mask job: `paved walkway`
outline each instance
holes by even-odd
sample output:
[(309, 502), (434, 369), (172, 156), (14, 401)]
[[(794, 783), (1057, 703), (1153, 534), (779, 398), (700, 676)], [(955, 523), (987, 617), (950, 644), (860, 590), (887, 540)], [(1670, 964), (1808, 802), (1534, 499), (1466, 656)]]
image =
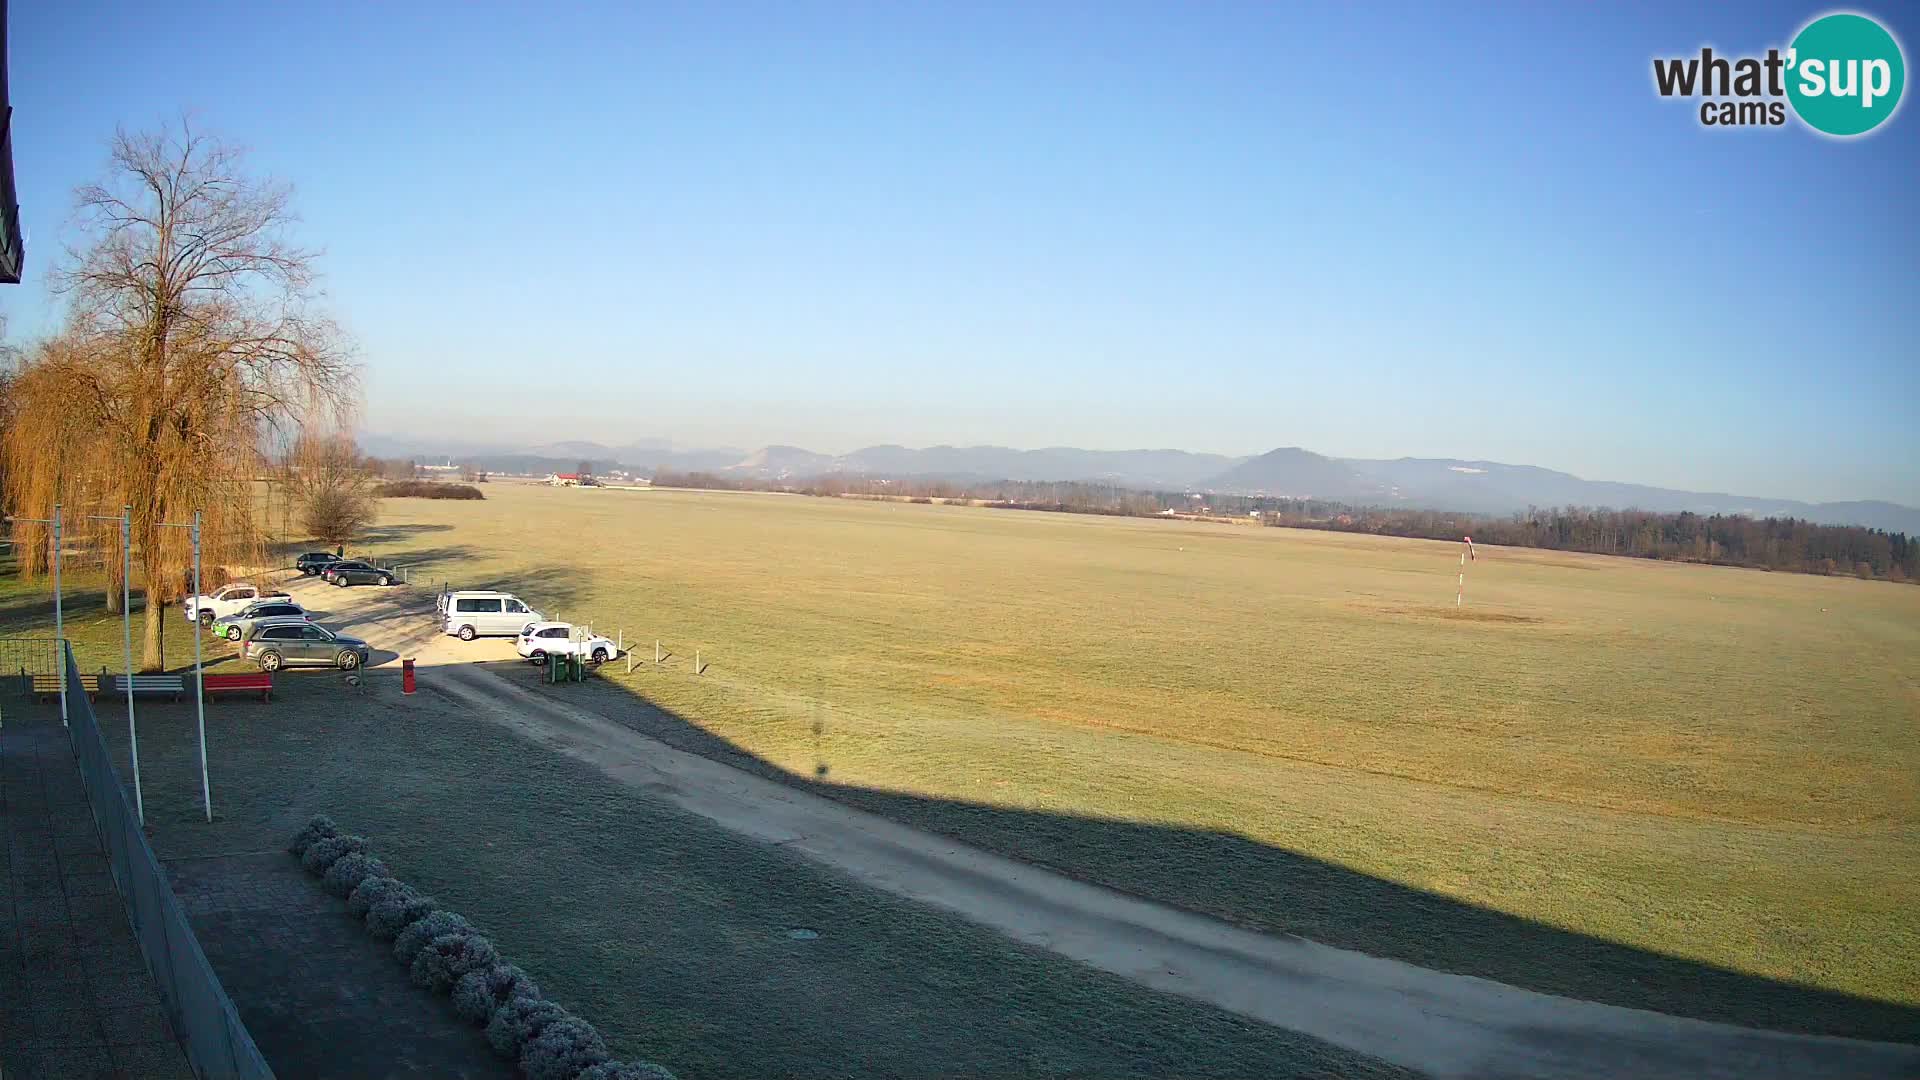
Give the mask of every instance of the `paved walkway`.
[(5, 845), (0, 876), (0, 1075), (4, 1080), (120, 1078), (127, 1080), (191, 1080), (192, 1072), (174, 1036), (134, 938), (97, 835), (68, 738), (55, 710), (9, 697), (0, 729), (0, 844)]
[(493, 1056), (480, 1030), (456, 1017), (448, 998), (413, 986), (387, 943), (373, 937), (348, 913), (345, 902), (328, 894), (285, 851), (165, 861), (172, 887), (207, 955), (252, 1036), (280, 1080), (378, 1080), (382, 1078), (430, 1078), (450, 1080), (517, 1080), (517, 1068)]

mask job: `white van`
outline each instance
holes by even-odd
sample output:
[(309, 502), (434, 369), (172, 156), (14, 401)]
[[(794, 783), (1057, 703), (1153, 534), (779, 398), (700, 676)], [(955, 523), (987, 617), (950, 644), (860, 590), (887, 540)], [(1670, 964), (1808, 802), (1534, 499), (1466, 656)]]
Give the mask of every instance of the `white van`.
[(459, 591), (442, 594), (437, 604), (444, 617), (443, 631), (469, 641), (479, 636), (518, 636), (524, 627), (543, 620), (542, 614), (511, 594), (492, 591)]

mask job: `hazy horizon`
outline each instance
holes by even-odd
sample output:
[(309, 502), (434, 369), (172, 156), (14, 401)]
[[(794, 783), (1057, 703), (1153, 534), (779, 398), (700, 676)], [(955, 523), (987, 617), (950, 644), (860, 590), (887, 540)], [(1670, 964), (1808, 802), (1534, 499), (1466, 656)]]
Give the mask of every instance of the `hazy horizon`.
[[(159, 21), (49, 5), (16, 5), (10, 37), (14, 152), (28, 246), (27, 281), (0, 297), (13, 343), (47, 333), (61, 314), (46, 273), (60, 259), (73, 187), (99, 175), (115, 127), (150, 128), (191, 108), (201, 126), (252, 147), (255, 168), (290, 182), (335, 315), (357, 339), (366, 369), (366, 429), (517, 443), (666, 437), (691, 446), (789, 444), (832, 454), (874, 444), (1191, 450), (1245, 456), (1288, 445), (1346, 458), (1446, 457), (1539, 466), (1591, 479), (1822, 502), (1873, 499), (1920, 507), (1920, 271), (1911, 179), (1920, 169), (1911, 108), (1869, 137), (1837, 142), (1799, 128), (1714, 133), (1650, 88), (1650, 57), (1782, 46), (1824, 3), (1489, 9), (986, 5), (947, 10), (801, 5), (531, 10), (358, 4), (252, 12), (186, 2)], [(168, 57), (210, 48), (225, 61), (183, 69)], [(1910, 9), (1874, 13), (1918, 41)]]
[(379, 431), (363, 428), (357, 435), (376, 447), (382, 443), (423, 443), (422, 452), (443, 453), (455, 458), (485, 454), (514, 454), (575, 442), (593, 443), (613, 452), (628, 447), (668, 444), (661, 448), (673, 453), (731, 450), (746, 456), (767, 447), (791, 447), (838, 458), (881, 445), (917, 450), (945, 447), (960, 449), (986, 448), (1030, 452), (1062, 449), (1100, 452), (1171, 451), (1246, 460), (1282, 449), (1301, 449), (1330, 459), (1364, 461), (1441, 460), (1535, 467), (1567, 474), (1588, 482), (1630, 484), (1701, 493), (1797, 501), (1810, 503), (1887, 502), (1920, 510), (1920, 505), (1880, 496), (1809, 496), (1774, 490), (1676, 486), (1625, 475), (1589, 474), (1539, 461), (1516, 461), (1463, 453), (1339, 453), (1316, 447), (1284, 442), (1249, 451), (1233, 451), (1187, 446), (1131, 445), (1102, 446), (1055, 443), (1029, 445), (979, 442), (921, 442), (889, 439), (846, 445), (821, 445), (777, 439), (739, 442), (698, 442), (657, 435), (642, 435), (596, 438), (582, 434), (516, 443), (451, 436), (420, 435), (398, 430)]

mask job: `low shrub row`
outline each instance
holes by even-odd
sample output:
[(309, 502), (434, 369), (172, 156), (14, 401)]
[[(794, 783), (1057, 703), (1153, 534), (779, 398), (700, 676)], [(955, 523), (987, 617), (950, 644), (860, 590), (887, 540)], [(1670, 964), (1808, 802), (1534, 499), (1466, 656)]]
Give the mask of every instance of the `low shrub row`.
[(393, 941), (393, 953), (416, 985), (452, 996), (455, 1014), (484, 1030), (489, 1044), (498, 1055), (516, 1061), (528, 1080), (674, 1080), (670, 1072), (657, 1064), (614, 1062), (603, 1038), (593, 1026), (545, 997), (527, 973), (501, 959), (492, 943), (461, 916), (393, 877), (384, 863), (371, 856), (366, 838), (342, 834), (329, 818), (317, 815), (296, 835), (288, 849), (330, 894), (345, 898), (349, 909), (377, 938)]
[(434, 499), (481, 500), (485, 498), (484, 493), (472, 485), (429, 481), (408, 480), (382, 483), (375, 487), (374, 494), (382, 498), (405, 497)]

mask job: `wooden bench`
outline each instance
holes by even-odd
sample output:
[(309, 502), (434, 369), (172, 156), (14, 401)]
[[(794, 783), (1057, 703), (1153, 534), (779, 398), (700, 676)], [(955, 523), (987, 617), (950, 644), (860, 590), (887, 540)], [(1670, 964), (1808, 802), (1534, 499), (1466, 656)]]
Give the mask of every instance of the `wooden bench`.
[[(57, 699), (61, 693), (61, 684), (58, 675), (32, 675), (31, 680), (33, 693), (42, 701)], [(90, 701), (96, 701), (101, 689), (102, 676), (95, 674), (85, 674), (77, 676), (77, 684), (87, 695)]]
[[(167, 694), (177, 701), (185, 691), (183, 675), (175, 674), (168, 675), (132, 675), (130, 681), (132, 691), (136, 694)], [(125, 693), (129, 681), (127, 676), (115, 675), (113, 679), (113, 692)]]
[(251, 691), (259, 691), (264, 702), (269, 702), (273, 683), (271, 674), (263, 671), (258, 673), (210, 674), (204, 676), (204, 690), (209, 697), (216, 692)]

